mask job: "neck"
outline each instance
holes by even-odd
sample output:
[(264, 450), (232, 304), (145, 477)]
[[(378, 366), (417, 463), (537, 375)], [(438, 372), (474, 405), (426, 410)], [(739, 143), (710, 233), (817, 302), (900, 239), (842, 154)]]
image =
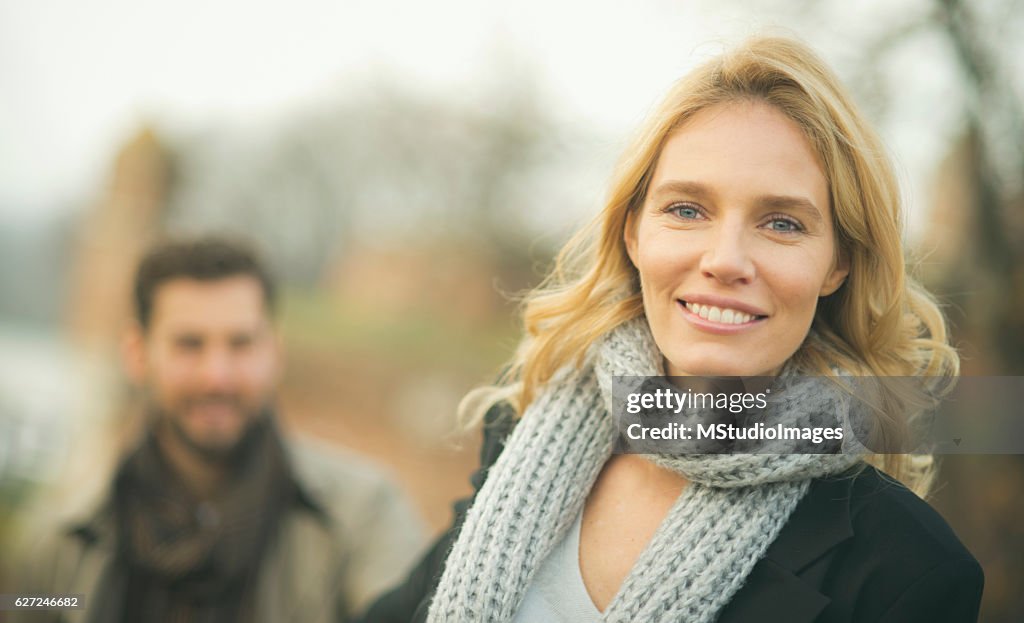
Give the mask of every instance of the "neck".
[(688, 482), (683, 474), (652, 462), (649, 455), (639, 454), (614, 454), (608, 462), (616, 463), (629, 469), (638, 477), (637, 488), (644, 487), (654, 491), (671, 492), (673, 501)]
[(169, 466), (178, 476), (191, 493), (201, 501), (212, 499), (223, 489), (227, 480), (229, 464), (227, 460), (217, 460), (202, 456), (193, 449), (189, 447), (173, 432), (163, 426), (157, 431), (156, 438), (158, 446)]

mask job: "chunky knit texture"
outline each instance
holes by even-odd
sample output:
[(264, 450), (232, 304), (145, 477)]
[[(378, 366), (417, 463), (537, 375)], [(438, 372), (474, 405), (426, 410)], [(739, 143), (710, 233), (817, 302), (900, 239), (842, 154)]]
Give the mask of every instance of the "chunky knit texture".
[[(617, 432), (611, 410), (611, 380), (617, 376), (655, 376), (663, 374), (661, 357), (643, 316), (618, 327), (595, 346), (582, 369), (568, 368), (559, 372), (528, 407), (478, 493), (449, 556), (427, 618), (432, 623), (504, 622), (512, 619), (536, 570), (576, 517), (613, 448)], [(814, 478), (843, 471), (861, 459), (862, 446), (851, 447), (834, 454), (755, 454), (651, 455), (652, 460), (685, 476), (690, 481), (633, 567), (601, 619), (610, 622), (711, 622), (730, 600), (781, 529)], [(768, 413), (780, 421), (809, 424), (824, 414), (846, 413), (850, 402), (840, 390), (823, 391), (820, 384), (801, 385), (799, 381), (786, 389), (784, 399), (770, 401)]]

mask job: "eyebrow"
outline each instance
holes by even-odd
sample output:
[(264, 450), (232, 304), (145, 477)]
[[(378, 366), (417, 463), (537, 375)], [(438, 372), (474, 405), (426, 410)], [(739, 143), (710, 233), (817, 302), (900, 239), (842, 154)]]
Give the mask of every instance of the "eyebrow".
[[(804, 213), (811, 218), (822, 224), (824, 220), (821, 211), (809, 200), (803, 197), (779, 195), (760, 195), (755, 200), (755, 204), (762, 209), (785, 209), (796, 210)], [(701, 199), (707, 199), (714, 194), (709, 187), (698, 182), (677, 180), (663, 183), (653, 190), (652, 195), (656, 197), (665, 194), (686, 194)]]

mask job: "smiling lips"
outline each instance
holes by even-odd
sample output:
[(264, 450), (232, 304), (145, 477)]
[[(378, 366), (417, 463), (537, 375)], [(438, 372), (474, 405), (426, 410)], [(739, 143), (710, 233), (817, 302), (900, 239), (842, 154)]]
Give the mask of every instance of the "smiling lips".
[(687, 319), (700, 328), (711, 332), (728, 334), (745, 329), (756, 324), (768, 315), (756, 313), (762, 310), (740, 303), (732, 303), (746, 309), (739, 309), (726, 305), (724, 301), (715, 300), (714, 304), (706, 297), (700, 297), (702, 302), (679, 299), (678, 303), (688, 311)]
[(725, 324), (745, 324), (759, 317), (741, 311), (728, 308), (723, 309), (715, 306), (706, 305), (702, 305), (695, 303), (686, 303), (686, 308), (700, 317), (713, 322), (719, 322)]

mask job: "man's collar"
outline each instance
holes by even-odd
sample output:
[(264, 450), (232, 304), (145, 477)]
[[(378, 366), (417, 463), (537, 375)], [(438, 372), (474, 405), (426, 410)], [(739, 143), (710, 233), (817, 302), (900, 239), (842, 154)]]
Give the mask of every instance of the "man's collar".
[[(74, 498), (66, 511), (60, 513), (59, 524), (66, 533), (74, 534), (91, 542), (112, 540), (114, 535), (114, 482), (126, 459), (142, 440), (140, 440), (114, 464), (103, 468), (101, 476), (74, 492)], [(325, 505), (321, 500), (322, 493), (298, 463), (293, 446), (274, 426), (274, 433), (280, 436), (284, 452), (285, 462), (296, 493), (295, 501), (298, 506), (309, 511), (322, 520), (329, 521), (329, 514)]]

